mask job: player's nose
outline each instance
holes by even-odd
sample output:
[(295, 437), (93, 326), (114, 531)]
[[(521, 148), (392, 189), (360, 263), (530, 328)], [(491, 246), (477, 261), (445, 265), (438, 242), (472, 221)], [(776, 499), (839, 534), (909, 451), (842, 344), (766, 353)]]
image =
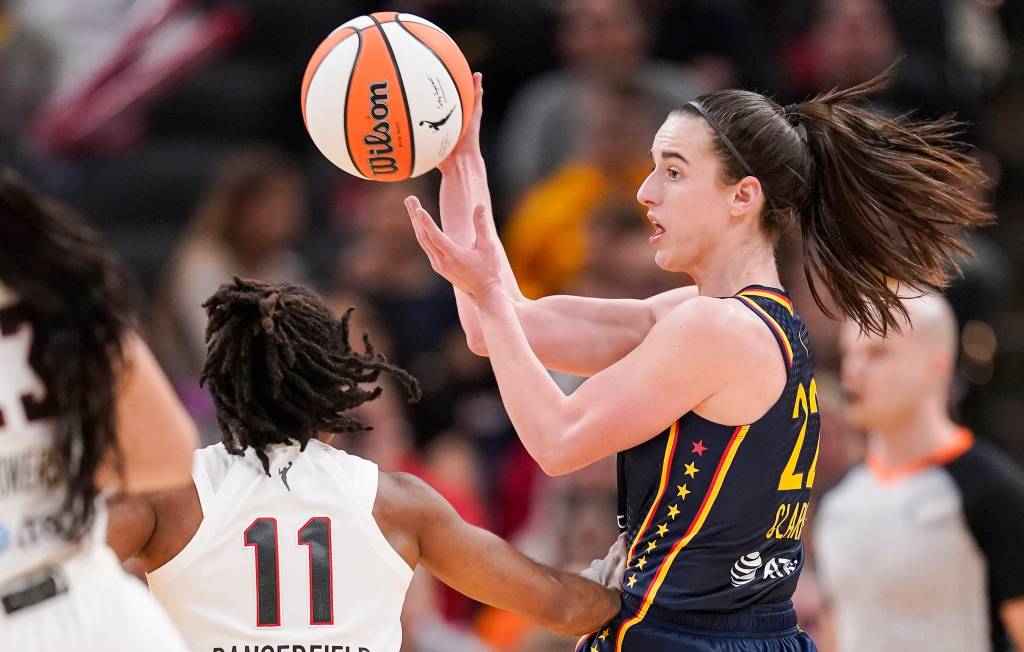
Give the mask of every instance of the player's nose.
[(654, 172), (652, 171), (646, 178), (638, 190), (636, 195), (638, 202), (645, 206), (652, 207), (657, 205), (659, 201), (659, 197), (657, 193), (656, 184), (654, 180)]

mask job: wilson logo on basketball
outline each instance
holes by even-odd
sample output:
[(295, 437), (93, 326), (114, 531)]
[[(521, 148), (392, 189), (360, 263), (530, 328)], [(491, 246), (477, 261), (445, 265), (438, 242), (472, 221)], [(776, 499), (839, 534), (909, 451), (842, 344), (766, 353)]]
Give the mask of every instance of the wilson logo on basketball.
[(378, 122), (372, 127), (372, 133), (365, 135), (362, 140), (369, 148), (369, 163), (372, 176), (377, 176), (396, 173), (398, 169), (397, 161), (395, 157), (388, 155), (394, 153), (391, 134), (391, 125), (388, 119), (390, 115), (388, 85), (387, 81), (370, 84), (370, 116)]

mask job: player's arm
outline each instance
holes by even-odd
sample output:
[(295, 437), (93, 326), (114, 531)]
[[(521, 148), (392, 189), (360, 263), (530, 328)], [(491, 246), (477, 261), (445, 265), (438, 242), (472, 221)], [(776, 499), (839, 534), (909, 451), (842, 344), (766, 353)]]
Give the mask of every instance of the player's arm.
[(150, 541), (156, 526), (156, 512), (145, 495), (118, 494), (107, 501), (108, 518), (107, 543), (122, 563), (128, 559), (139, 556)]
[[(637, 346), (660, 316), (681, 302), (698, 294), (695, 287), (673, 290), (645, 300), (616, 300), (555, 295), (531, 302), (523, 296), (497, 234), (493, 219), (486, 169), (479, 145), (479, 131), (482, 114), (482, 83), (479, 75), (474, 75), (476, 97), (473, 114), (466, 132), (453, 152), (441, 165), (440, 220), (444, 231), (454, 242), (466, 246), (472, 245), (476, 238), (472, 215), (477, 204), (484, 203), (487, 218), (483, 227), (498, 245), (501, 286), (513, 301), (531, 348), (546, 368), (588, 377), (611, 365)], [(472, 300), (461, 290), (455, 287), (457, 307), (469, 348), (479, 355), (488, 356), (488, 350)], [(423, 210), (417, 199), (411, 198), (406, 202), (410, 213)]]
[(737, 318), (737, 312), (744, 309), (738, 303), (700, 297), (680, 306), (655, 325), (643, 342), (618, 362), (591, 377), (567, 397), (529, 352), (507, 299), (493, 291), (478, 300), (482, 325), (492, 351), (491, 362), (505, 407), (525, 447), (546, 473), (557, 476), (577, 470), (609, 455), (635, 446), (658, 434), (681, 415), (692, 410), (741, 374), (759, 334), (751, 331), (760, 325)]
[(116, 421), (120, 463), (110, 456), (97, 471), (96, 483), (101, 487), (118, 487), (122, 492), (134, 493), (160, 490), (190, 484), (193, 453), (198, 443), (197, 431), (191, 419), (177, 398), (170, 384), (147, 345), (138, 334), (132, 333), (126, 338), (124, 346), (124, 368), (121, 373), (116, 398)]
[(455, 244), (427, 215), (416, 213), (411, 219), (418, 238), (434, 269), (472, 298), (490, 354), (491, 363), (507, 413), (527, 451), (546, 473), (554, 476), (567, 473), (644, 442), (744, 374), (751, 374), (751, 360), (764, 361), (759, 343), (765, 333), (738, 302), (700, 296), (678, 305), (656, 322), (640, 345), (614, 364), (589, 378), (568, 397), (554, 382), (530, 346), (511, 299), (501, 287), (495, 251), (501, 246), (485, 234), (483, 209), (474, 210), (474, 227), (481, 236), (471, 248)]
[[(545, 297), (534, 301), (523, 299), (514, 302), (515, 311), (531, 348), (545, 368), (588, 377), (606, 369), (635, 349), (646, 337), (655, 323), (677, 305), (698, 295), (696, 285), (670, 290), (644, 300), (622, 299), (605, 299), (559, 295)], [(481, 335), (473, 350), (480, 355), (488, 355), (487, 343)]]
[[(580, 576), (547, 567), (531, 560), (494, 534), (466, 523), (443, 497), (424, 482), (408, 474), (381, 473), (374, 516), (384, 533), (408, 563), (419, 562), (441, 581), (470, 598), (515, 613), (559, 633), (581, 635), (594, 630), (612, 618), (620, 610), (621, 598), (620, 590), (595, 583)], [(395, 546), (396, 536), (402, 541)]]

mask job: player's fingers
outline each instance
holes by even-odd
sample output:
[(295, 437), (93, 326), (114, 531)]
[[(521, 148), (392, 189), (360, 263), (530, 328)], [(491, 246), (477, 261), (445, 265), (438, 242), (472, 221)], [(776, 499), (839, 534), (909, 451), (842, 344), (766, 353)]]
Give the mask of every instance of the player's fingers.
[(458, 247), (447, 235), (442, 232), (428, 212), (424, 208), (420, 208), (415, 211), (416, 217), (421, 229), (423, 236), (427, 239), (430, 244), (432, 249), (439, 260), (447, 256), (453, 255), (457, 253)]
[(407, 209), (417, 241), (426, 254), (432, 265), (436, 269), (437, 255), (434, 244), (428, 239), (425, 232), (424, 220), (419, 213), (426, 214), (426, 221), (434, 222), (422, 207), (417, 198), (413, 197), (408, 197), (405, 201), (405, 205)]
[(483, 93), (482, 74), (478, 72), (473, 74), (474, 88), (474, 107), (470, 124), (478, 129), (482, 120), (483, 106)]

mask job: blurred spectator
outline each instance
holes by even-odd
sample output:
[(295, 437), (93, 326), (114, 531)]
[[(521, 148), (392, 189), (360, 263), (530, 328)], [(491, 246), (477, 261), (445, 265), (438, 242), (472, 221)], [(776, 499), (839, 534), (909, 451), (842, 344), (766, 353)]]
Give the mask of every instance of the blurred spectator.
[(520, 204), (507, 223), (504, 237), (510, 260), (524, 293), (533, 298), (561, 291), (584, 264), (586, 256), (586, 225), (601, 205), (614, 202), (634, 207), (637, 224), (643, 224), (644, 214), (634, 195), (650, 168), (648, 149), (658, 121), (665, 116), (654, 114), (649, 95), (638, 85), (622, 82), (580, 84), (580, 108), (576, 128), (581, 137), (580, 151), (558, 167), (548, 176), (526, 191)]
[(791, 11), (806, 12), (806, 0), (688, 0), (684, 3), (673, 0), (638, 0), (652, 33), (654, 55), (681, 62), (697, 75), (708, 89), (742, 87), (762, 90), (779, 87), (778, 61), (771, 55), (791, 32), (788, 16)]
[(895, 113), (911, 110), (925, 117), (937, 117), (964, 107), (950, 80), (962, 74), (957, 62), (950, 59), (946, 42), (949, 17), (944, 3), (921, 0), (897, 2), (889, 0), (821, 0), (816, 9), (806, 38), (795, 40), (787, 45), (784, 56), (793, 93), (798, 97), (808, 96), (829, 88), (845, 88), (871, 79), (899, 59), (896, 82), (872, 102), (883, 109)]
[(152, 331), (155, 349), (172, 380), (183, 394), (187, 406), (192, 401), (203, 402), (196, 383), (205, 358), (206, 313), (200, 306), (215, 290), (234, 275), (270, 281), (300, 281), (305, 277), (304, 266), (292, 250), (306, 227), (306, 192), (301, 174), (292, 161), (274, 150), (256, 147), (238, 151), (228, 159), (200, 202), (183, 240), (178, 246), (164, 273), (153, 310)]
[(419, 178), (397, 183), (352, 182), (346, 188), (345, 216), (339, 227), (345, 232), (346, 243), (336, 266), (334, 284), (348, 292), (360, 294), (369, 302), (382, 324), (391, 332), (394, 360), (418, 376), (417, 358), (436, 348), (442, 337), (458, 321), (451, 287), (433, 271), (418, 245), (403, 204), (404, 198), (413, 194), (423, 198), (437, 194), (429, 177)]
[(940, 295), (904, 300), (910, 317), (901, 324), (902, 332), (884, 338), (858, 332), (858, 326), (849, 323), (843, 330), (842, 382), (849, 397), (846, 415), (851, 425), (867, 432), (866, 460), (850, 472), (823, 500), (815, 527), (817, 575), (835, 619), (839, 652), (1009, 650), (1011, 642), (1024, 648), (1024, 568), (1018, 556), (1024, 541), (1024, 473), (997, 449), (975, 441), (970, 431), (955, 424), (948, 415), (947, 403), (956, 363), (957, 329), (951, 307)]
[(51, 91), (56, 71), (56, 57), (52, 45), (39, 30), (18, 16), (8, 0), (0, 0), (0, 165), (11, 162), (15, 159), (31, 119), (35, 111)]
[[(645, 50), (649, 38), (633, 0), (566, 0), (559, 5), (559, 23), (556, 36), (564, 68), (540, 76), (529, 82), (513, 100), (501, 129), (498, 177), (510, 199), (515, 200), (527, 187), (550, 174), (563, 162), (576, 156), (586, 144), (582, 128), (589, 116), (586, 82), (595, 80), (614, 81), (630, 80), (644, 99), (648, 110), (661, 117), (704, 90), (681, 65), (650, 60)], [(620, 117), (617, 123), (622, 124), (629, 121)]]
[(574, 295), (610, 298), (645, 298), (676, 287), (681, 283), (678, 275), (666, 272), (652, 263), (653, 251), (649, 242), (651, 226), (638, 209), (635, 201), (626, 203), (616, 201), (603, 204), (595, 209), (592, 216), (585, 224), (585, 244), (583, 260), (578, 272), (568, 282), (566, 291)]

